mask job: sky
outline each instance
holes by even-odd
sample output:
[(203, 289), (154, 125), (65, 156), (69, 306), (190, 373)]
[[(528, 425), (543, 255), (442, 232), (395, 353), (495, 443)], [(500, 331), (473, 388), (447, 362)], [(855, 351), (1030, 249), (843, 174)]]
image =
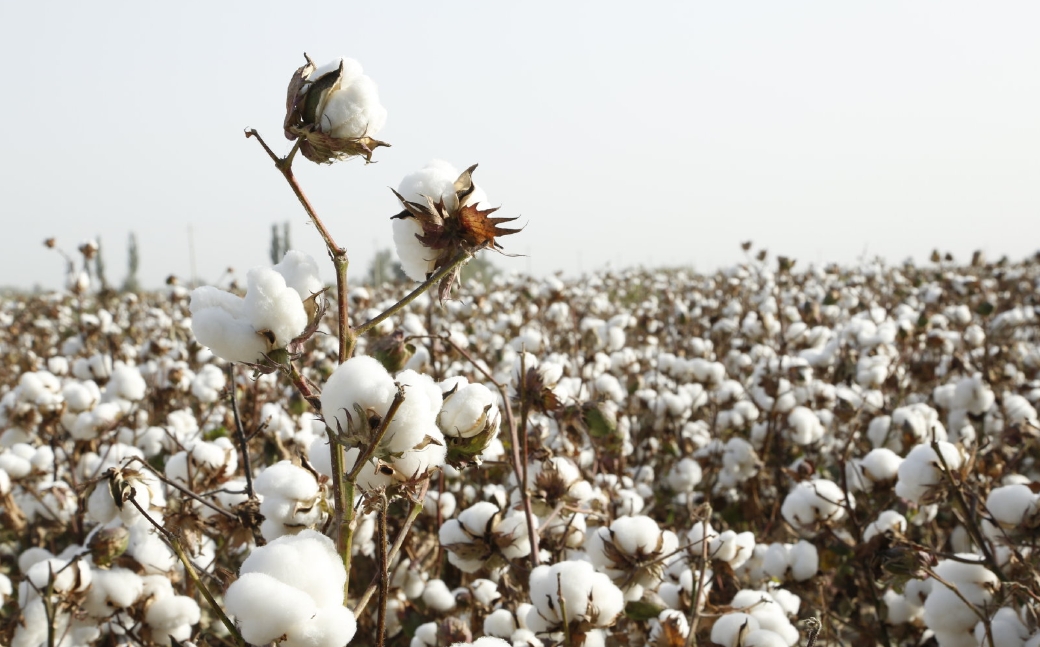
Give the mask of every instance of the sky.
[(280, 154), (291, 148), (281, 133), (287, 83), (307, 52), (319, 65), (341, 55), (356, 58), (377, 84), (389, 119), (377, 138), (390, 142), (367, 166), (358, 159), (321, 167), (299, 158), (295, 173), (338, 243), (348, 249), (353, 276), (364, 274), (376, 250), (393, 246), (389, 217), (401, 210), (389, 188), (436, 157), (461, 169), (479, 162), (475, 177), (503, 216), (519, 216), (525, 231), (501, 240), (507, 252), (521, 256), (491, 258), (503, 270), (572, 276), (608, 267), (683, 266), (709, 271), (741, 260), (744, 240), (807, 265), (881, 257), (894, 264), (910, 256), (923, 263), (935, 247), (965, 261), (976, 248), (991, 258), (1021, 258), (1040, 250), (1040, 4), (1033, 2), (853, 2), (813, 1), (679, 2), (547, 1), (509, 2), (184, 2), (0, 2), (0, 71), (6, 87), (0, 113), (0, 223), (0, 285), (54, 288), (63, 283), (64, 262), (42, 242), (52, 236), (70, 253), (87, 238), (101, 237), (108, 279), (119, 284), (125, 274), (127, 236), (135, 232), (141, 253), (139, 279), (155, 288), (170, 274), (190, 280), (206, 281), (268, 263), (271, 224), (289, 221), (293, 246), (322, 259), (323, 279), (334, 280), (319, 237), (281, 176), (244, 128), (256, 128)]

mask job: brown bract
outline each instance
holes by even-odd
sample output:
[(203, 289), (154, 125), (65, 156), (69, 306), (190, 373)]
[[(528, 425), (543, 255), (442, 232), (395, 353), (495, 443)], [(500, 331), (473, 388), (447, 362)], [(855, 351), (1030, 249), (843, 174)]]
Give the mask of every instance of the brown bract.
[[(459, 252), (474, 252), (486, 248), (501, 250), (501, 246), (495, 238), (516, 233), (522, 230), (498, 226), (518, 218), (489, 217), (499, 208), (481, 209), (475, 204), (467, 204), (467, 200), (475, 189), (472, 179), (472, 172), (477, 168), (476, 163), (465, 170), (454, 183), (454, 193), (447, 203), (443, 198), (436, 201), (431, 197), (426, 196), (426, 203), (408, 201), (398, 191), (393, 191), (405, 209), (391, 219), (415, 219), (422, 227), (422, 234), (416, 234), (416, 238), (431, 251), (435, 262), (433, 273), (450, 264)], [(442, 280), (439, 287), (441, 301), (446, 299), (458, 274), (457, 269)]]
[(358, 138), (336, 138), (322, 131), (320, 121), (330, 94), (339, 90), (343, 75), (343, 66), (316, 79), (311, 77), (316, 67), (308, 55), (304, 54), (307, 63), (296, 70), (287, 88), (286, 115), (283, 125), (285, 135), (291, 142), (301, 138), (300, 152), (308, 159), (316, 163), (330, 163), (361, 155), (369, 163), (374, 149), (381, 146), (390, 147), (388, 143), (366, 136)]

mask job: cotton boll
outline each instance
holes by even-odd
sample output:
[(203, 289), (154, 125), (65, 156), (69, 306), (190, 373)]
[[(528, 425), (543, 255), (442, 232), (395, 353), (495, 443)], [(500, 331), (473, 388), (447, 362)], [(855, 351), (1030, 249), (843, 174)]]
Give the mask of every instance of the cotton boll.
[(326, 382), (321, 394), (322, 414), (331, 430), (347, 433), (351, 428), (351, 419), (355, 425), (367, 425), (367, 420), (359, 420), (355, 405), (362, 410), (381, 417), (385, 415), (397, 392), (397, 387), (387, 371), (376, 359), (366, 356), (356, 356), (339, 365)]
[(445, 612), (455, 609), (456, 603), (455, 597), (444, 582), (439, 579), (428, 581), (422, 596), (423, 602), (430, 608), (436, 611)]
[(288, 585), (265, 573), (253, 572), (243, 574), (229, 586), (225, 595), (225, 604), (228, 612), (237, 618), (240, 630), (246, 641), (253, 644), (268, 644), (297, 625), (307, 621), (314, 616), (318, 608), (314, 600), (306, 592)]
[(743, 639), (749, 634), (759, 630), (759, 623), (755, 618), (746, 613), (735, 612), (737, 613), (728, 613), (718, 618), (712, 628), (711, 637), (712, 642), (723, 647), (738, 647), (744, 644)]
[(790, 549), (790, 565), (792, 578), (796, 581), (804, 581), (814, 577), (819, 569), (819, 558), (816, 546), (804, 540), (801, 540)]
[[(944, 489), (944, 480), (941, 464), (935, 451), (928, 443), (914, 446), (898, 469), (898, 479), (895, 490), (897, 495), (916, 503), (929, 503), (932, 497)], [(939, 440), (938, 445), (948, 468), (953, 471), (959, 469), (963, 461), (962, 451), (956, 446)]]
[(293, 289), (288, 287), (283, 276), (270, 268), (253, 268), (247, 274), (247, 290), (244, 300), (244, 312), (256, 334), (265, 335), (273, 339), (271, 343), (273, 348), (283, 348), (304, 330), (308, 322), (308, 318), (299, 294)]
[(249, 363), (259, 361), (268, 350), (267, 341), (256, 332), (249, 318), (244, 299), (211, 286), (203, 286), (192, 291), (190, 307), (192, 316), (192, 330), (200, 344), (210, 347), (214, 353), (226, 360)]
[[(1029, 631), (1026, 625), (1012, 607), (1000, 607), (990, 621), (990, 631), (992, 635), (994, 647), (1022, 647), (1029, 636)], [(979, 645), (984, 645), (988, 644), (986, 625), (980, 621), (975, 627), (974, 636)]]
[[(526, 626), (535, 632), (550, 631), (560, 627), (563, 622), (587, 621), (592, 627), (609, 627), (624, 608), (624, 595), (604, 574), (595, 572), (593, 566), (587, 562), (564, 561), (551, 566), (541, 565), (532, 570), (530, 578), (530, 593), (533, 606), (526, 615)], [(560, 616), (561, 596), (567, 611), (566, 619)]]
[(354, 637), (357, 628), (355, 616), (351, 610), (341, 606), (328, 606), (317, 609), (313, 617), (305, 622), (297, 624), (288, 632), (286, 641), (279, 643), (285, 647), (341, 647), (349, 642)]
[(773, 631), (762, 629), (751, 631), (746, 634), (742, 643), (742, 647), (789, 647), (789, 643), (779, 634)]
[(145, 623), (149, 625), (154, 635), (159, 636), (169, 636), (180, 641), (187, 640), (191, 635), (191, 627), (199, 622), (201, 615), (199, 606), (191, 597), (176, 595), (156, 600), (150, 605), (145, 613)]
[(994, 488), (987, 497), (986, 504), (987, 508), (1001, 527), (1008, 530), (1025, 525), (1034, 526), (1040, 519), (1040, 495), (1035, 494), (1026, 484), (1014, 484)]
[(824, 434), (824, 429), (819, 419), (813, 411), (803, 406), (794, 407), (788, 417), (789, 431), (788, 435), (791, 441), (799, 445), (810, 445), (820, 440)]
[(400, 218), (391, 221), (394, 244), (403, 270), (410, 279), (417, 282), (423, 281), (435, 270), (435, 256), (416, 238), (423, 235), (423, 230), (421, 224), (413, 218)]
[(893, 510), (885, 510), (879, 515), (877, 519), (869, 524), (863, 533), (863, 539), (864, 543), (868, 542), (874, 537), (879, 534), (890, 533), (896, 535), (901, 535), (906, 531), (907, 525), (906, 519), (900, 512)]
[(846, 512), (844, 508), (845, 496), (839, 485), (824, 478), (812, 481), (804, 481), (797, 484), (786, 496), (781, 508), (781, 512), (785, 520), (798, 531), (813, 534), (821, 523), (841, 520)]
[(517, 628), (516, 622), (511, 612), (503, 608), (495, 610), (486, 617), (483, 624), (483, 630), (485, 634), (501, 638), (509, 638)]
[(202, 403), (214, 403), (219, 399), (220, 395), (226, 384), (226, 378), (224, 372), (216, 366), (211, 364), (207, 364), (201, 368), (194, 378), (191, 385), (191, 393)]

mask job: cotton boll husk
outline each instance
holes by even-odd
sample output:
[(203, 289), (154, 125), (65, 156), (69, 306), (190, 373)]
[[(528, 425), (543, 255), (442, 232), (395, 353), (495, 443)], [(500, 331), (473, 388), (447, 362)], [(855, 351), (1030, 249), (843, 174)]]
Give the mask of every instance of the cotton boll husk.
[(749, 633), (759, 631), (759, 623), (754, 617), (746, 613), (737, 612), (725, 614), (716, 620), (711, 632), (711, 641), (723, 647), (738, 647), (738, 640), (741, 636), (742, 631)]
[(237, 618), (244, 639), (251, 644), (265, 644), (273, 641), (299, 624), (307, 621), (314, 616), (318, 608), (313, 598), (304, 591), (293, 587), (265, 573), (259, 572), (249, 572), (242, 575), (228, 587), (225, 597), (225, 604), (228, 612)]

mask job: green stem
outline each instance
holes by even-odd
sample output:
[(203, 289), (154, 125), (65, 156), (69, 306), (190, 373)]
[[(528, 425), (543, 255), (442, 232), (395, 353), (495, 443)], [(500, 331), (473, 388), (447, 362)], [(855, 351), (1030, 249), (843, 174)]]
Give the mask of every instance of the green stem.
[(357, 326), (353, 331), (355, 335), (359, 337), (398, 312), (413, 301), (446, 276), (473, 257), (474, 252), (468, 251), (462, 251), (448, 264), (438, 270), (411, 292), (378, 316)]

